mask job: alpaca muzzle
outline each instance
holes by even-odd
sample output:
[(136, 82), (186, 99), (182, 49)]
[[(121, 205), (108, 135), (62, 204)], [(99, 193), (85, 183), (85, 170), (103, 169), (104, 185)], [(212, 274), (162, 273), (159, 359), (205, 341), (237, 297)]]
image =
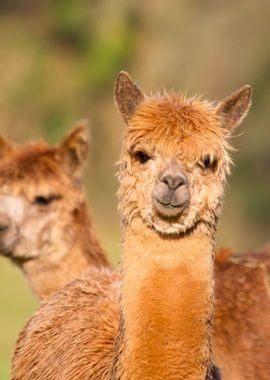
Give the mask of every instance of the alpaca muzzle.
[(0, 254), (7, 256), (11, 253), (15, 246), (18, 240), (18, 229), (15, 223), (13, 223), (9, 217), (6, 214), (0, 213)]
[(164, 216), (169, 217), (177, 217), (186, 209), (189, 204), (190, 200), (190, 196), (187, 176), (184, 172), (180, 167), (177, 162), (172, 162), (162, 171), (156, 183), (153, 193), (153, 203), (155, 208), (158, 213)]
[(20, 222), (22, 218), (22, 206), (20, 201), (17, 197), (7, 196), (2, 196), (0, 199), (0, 254), (7, 256), (11, 255), (13, 250), (18, 242), (19, 240), (19, 233), (18, 222)]

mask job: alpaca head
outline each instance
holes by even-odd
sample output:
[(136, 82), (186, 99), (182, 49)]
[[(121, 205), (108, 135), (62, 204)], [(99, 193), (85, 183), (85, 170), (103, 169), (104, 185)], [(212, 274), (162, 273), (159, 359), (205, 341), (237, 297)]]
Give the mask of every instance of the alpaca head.
[(89, 142), (86, 124), (83, 122), (78, 124), (57, 148), (52, 148), (46, 145), (42, 140), (28, 144), (17, 146), (0, 137), (0, 254), (8, 256), (15, 261), (20, 262), (40, 256), (53, 255), (56, 251), (64, 254), (72, 243), (72, 231), (77, 222), (80, 205), (84, 199), (81, 189), (80, 183), (83, 165), (87, 156)]
[(251, 103), (251, 87), (245, 86), (217, 104), (207, 102), (195, 97), (190, 99), (178, 94), (167, 94), (147, 97), (125, 72), (121, 72), (118, 77), (115, 89), (115, 98), (117, 106), (127, 125), (123, 144), (120, 174), (120, 209), (124, 223), (131, 223), (139, 219), (149, 227), (165, 235), (185, 233), (191, 231), (197, 224), (214, 225), (220, 212), (225, 176), (229, 172), (230, 160), (228, 139), (232, 130), (241, 123), (248, 111)]

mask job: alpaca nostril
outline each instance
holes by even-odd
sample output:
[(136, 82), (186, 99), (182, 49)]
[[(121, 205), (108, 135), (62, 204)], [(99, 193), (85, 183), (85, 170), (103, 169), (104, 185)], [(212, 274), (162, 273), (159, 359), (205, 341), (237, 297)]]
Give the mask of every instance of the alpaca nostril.
[(162, 176), (160, 180), (168, 186), (171, 190), (175, 190), (179, 187), (186, 184), (187, 183), (186, 178), (182, 175), (179, 174), (174, 176), (170, 174), (166, 174)]

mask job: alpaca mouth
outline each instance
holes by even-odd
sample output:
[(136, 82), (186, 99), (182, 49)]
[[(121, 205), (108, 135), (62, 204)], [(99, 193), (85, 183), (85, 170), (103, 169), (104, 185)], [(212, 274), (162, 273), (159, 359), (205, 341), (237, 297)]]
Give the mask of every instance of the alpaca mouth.
[(172, 200), (168, 202), (161, 201), (161, 200), (155, 197), (153, 197), (153, 201), (154, 207), (159, 215), (162, 217), (169, 218), (178, 218), (187, 207), (189, 203), (189, 199), (187, 199), (182, 202), (173, 202)]
[(4, 226), (4, 225), (0, 227), (0, 254), (4, 256), (12, 256), (13, 251), (17, 244), (19, 239), (18, 229), (15, 225), (9, 226)]
[(0, 254), (4, 256), (8, 257), (12, 256), (13, 249), (15, 248), (17, 241), (17, 239), (13, 241), (8, 244), (0, 243)]
[(182, 207), (182, 206), (181, 202), (180, 204), (173, 204), (173, 202), (163, 202), (157, 199), (155, 200), (161, 205), (165, 207), (173, 208), (177, 208)]

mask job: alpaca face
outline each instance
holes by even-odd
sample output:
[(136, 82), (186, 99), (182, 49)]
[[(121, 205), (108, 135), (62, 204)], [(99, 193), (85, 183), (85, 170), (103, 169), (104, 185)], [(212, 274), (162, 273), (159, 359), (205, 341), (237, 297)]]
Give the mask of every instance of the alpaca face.
[[(64, 236), (61, 236), (61, 227), (56, 228), (62, 213), (59, 206), (48, 205), (50, 202), (43, 196), (37, 196), (32, 200), (29, 201), (25, 193), (19, 193), (19, 195), (0, 195), (0, 253), (15, 260), (26, 260), (47, 254), (53, 254), (58, 244), (57, 239), (64, 239)], [(7, 187), (8, 194), (12, 194), (13, 189)]]
[[(190, 120), (186, 121), (181, 118), (176, 123), (173, 117), (166, 116), (166, 120), (160, 120), (160, 116), (153, 117), (149, 120), (147, 111), (149, 104), (145, 102), (131, 120), (126, 132), (124, 148), (121, 188), (120, 188), (122, 212), (126, 219), (130, 221), (137, 217), (142, 219), (148, 226), (164, 234), (174, 234), (185, 233), (199, 222), (213, 223), (220, 212), (220, 205), (223, 192), (223, 185), (229, 162), (229, 157), (226, 151), (227, 143), (213, 111), (205, 110), (213, 120), (212, 130), (207, 131), (203, 123), (195, 127)], [(158, 115), (159, 105), (171, 106), (171, 99), (159, 99), (156, 113), (150, 107), (154, 115)], [(206, 132), (215, 134), (215, 141), (210, 142), (211, 138), (206, 136)], [(193, 103), (192, 107), (197, 107)]]
[[(49, 148), (43, 141), (22, 146), (13, 146), (2, 139), (2, 151), (4, 145), (9, 147), (4, 156), (0, 157), (0, 254), (7, 256), (18, 262), (47, 255), (54, 255), (58, 261), (69, 250), (73, 243), (74, 235), (75, 214), (84, 198), (78, 184), (78, 167), (73, 167), (69, 158), (71, 143), (75, 146), (78, 135), (69, 137), (59, 148)], [(73, 150), (71, 155), (76, 158)], [(81, 165), (78, 160), (77, 166)], [(68, 169), (70, 167), (73, 173)]]
[(198, 98), (187, 99), (183, 96), (176, 94), (152, 97), (146, 97), (139, 88), (126, 73), (121, 72), (117, 80), (115, 90), (115, 97), (118, 108), (127, 124), (127, 128), (122, 151), (122, 163), (120, 173), (120, 209), (124, 223), (130, 224), (139, 219), (149, 227), (163, 234), (171, 235), (185, 233), (200, 223), (207, 226), (215, 226), (220, 213), (225, 177), (229, 170), (230, 158), (228, 152), (230, 148), (228, 141), (229, 134), (232, 129), (241, 123), (247, 113), (250, 106), (251, 89), (248, 85), (234, 93), (216, 105), (203, 101)]

